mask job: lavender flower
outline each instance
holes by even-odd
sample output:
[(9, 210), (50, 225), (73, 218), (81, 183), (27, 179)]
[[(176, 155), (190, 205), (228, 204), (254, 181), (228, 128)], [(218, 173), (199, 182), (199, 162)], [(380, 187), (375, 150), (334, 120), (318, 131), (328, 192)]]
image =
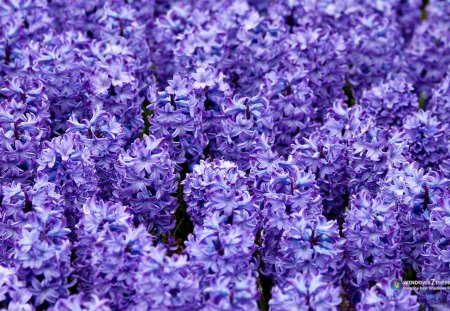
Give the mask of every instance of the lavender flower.
[(383, 179), (390, 168), (400, 167), (406, 159), (407, 153), (407, 147), (402, 133), (395, 128), (391, 131), (376, 127), (372, 123), (370, 118), (367, 123), (361, 124), (353, 139), (350, 140), (352, 156), (350, 162), (350, 186), (356, 190), (365, 189), (369, 191), (372, 195), (376, 194)]
[(379, 280), (385, 277), (397, 277), (401, 275), (402, 271), (402, 265), (400, 256), (399, 245), (401, 238), (399, 225), (395, 218), (396, 207), (392, 204), (383, 204), (380, 198), (371, 198), (367, 191), (364, 191), (360, 194), (353, 197), (349, 209), (346, 214), (346, 219), (343, 232), (347, 240), (346, 247), (348, 274), (349, 280), (353, 286), (359, 289), (368, 288), (369, 282)]
[(30, 183), (37, 165), (36, 160), (44, 142), (50, 136), (49, 119), (49, 105), (46, 98), (42, 93), (43, 83), (35, 85), (27, 85), (20, 78), (16, 78), (5, 84), (7, 85), (2, 91), (11, 99), (0, 102), (0, 140), (1, 144), (0, 151), (0, 173), (2, 177), (0, 184), (13, 181), (17, 182)]
[(42, 150), (37, 160), (38, 166), (37, 170), (48, 176), (49, 181), (54, 183), (67, 204), (66, 209), (66, 214), (68, 215), (69, 226), (73, 226), (83, 203), (96, 192), (97, 188), (98, 178), (95, 174), (95, 167), (90, 156), (90, 152), (86, 145), (84, 145), (82, 138), (78, 133), (69, 133), (58, 137), (44, 143)]
[(272, 310), (287, 310), (300, 309), (323, 310), (338, 310), (338, 307), (341, 302), (339, 287), (331, 286), (322, 280), (321, 276), (308, 273), (300, 274), (295, 275), (295, 277), (286, 279), (284, 286), (277, 286), (272, 289), (272, 298), (269, 302), (270, 308)]
[(200, 285), (204, 290), (205, 309), (220, 310), (253, 310), (257, 308), (256, 301), (259, 296), (256, 290), (256, 271), (258, 262), (254, 255), (257, 248), (256, 242), (256, 234), (259, 227), (259, 211), (249, 191), (245, 174), (237, 168), (236, 164), (227, 161), (215, 160), (214, 162), (204, 161), (194, 167), (194, 172), (188, 175), (184, 182), (184, 192), (188, 207), (188, 212), (191, 216), (195, 226), (193, 234), (189, 235), (185, 243), (187, 252), (195, 270), (201, 275), (202, 280)]
[(448, 124), (442, 123), (428, 111), (420, 110), (406, 119), (404, 123), (404, 129), (406, 136), (406, 140), (409, 144), (409, 150), (413, 159), (420, 163), (423, 163), (423, 167), (431, 167), (436, 168), (445, 158), (448, 152), (448, 138), (447, 130)]
[(135, 229), (130, 226), (124, 230), (116, 231), (105, 228), (94, 244), (94, 250), (89, 261), (93, 274), (92, 292), (103, 299), (109, 299), (111, 308), (127, 308), (138, 303), (133, 298), (133, 286), (138, 270), (139, 264), (152, 246), (153, 237), (147, 233), (145, 227), (141, 226)]
[(200, 294), (199, 281), (198, 276), (186, 256), (180, 256), (176, 255), (169, 257), (165, 246), (158, 246), (149, 250), (142, 259), (139, 265), (135, 279), (133, 286), (135, 292), (133, 305), (130, 310), (139, 310), (146, 309), (157, 310), (178, 309), (183, 310), (194, 309), (198, 309), (200, 304)]
[(251, 98), (235, 96), (231, 99), (226, 100), (222, 107), (224, 117), (221, 121), (221, 127), (216, 135), (215, 142), (212, 143), (211, 153), (214, 155), (219, 154), (226, 159), (232, 161), (236, 162), (241, 169), (245, 170), (249, 168), (249, 157), (253, 150), (254, 143), (259, 135), (271, 129), (272, 125), (271, 118), (269, 113), (267, 100), (261, 92)]
[(369, 113), (375, 115), (376, 123), (381, 126), (388, 127), (395, 125), (401, 126), (405, 116), (417, 111), (419, 101), (411, 83), (408, 83), (405, 77), (400, 76), (374, 86), (369, 90), (364, 90), (360, 102), (360, 103)]
[(115, 186), (114, 196), (117, 200), (130, 205), (134, 215), (134, 222), (145, 224), (150, 230), (154, 229), (157, 235), (170, 230), (174, 225), (173, 216), (176, 206), (176, 202), (172, 194), (176, 192), (177, 186), (177, 175), (175, 172), (174, 162), (170, 159), (167, 146), (162, 139), (156, 139), (155, 137), (144, 135), (142, 139), (136, 139), (127, 150), (123, 150), (117, 162), (115, 167), (120, 178)]
[(308, 272), (315, 275), (320, 274), (323, 280), (331, 283), (338, 284), (343, 274), (343, 268), (344, 264), (343, 257), (344, 246), (345, 240), (340, 237), (338, 227), (336, 221), (326, 221), (325, 217), (321, 216), (314, 218), (305, 217), (300, 214), (294, 214), (288, 227), (281, 235), (278, 257), (275, 262), (277, 278), (281, 284), (281, 279), (287, 277), (294, 277), (296, 272)]
[(96, 174), (98, 177), (98, 187), (103, 197), (109, 197), (118, 179), (117, 172), (114, 166), (119, 154), (125, 143), (125, 136), (123, 128), (119, 122), (110, 114), (99, 108), (101, 107), (96, 107), (91, 118), (78, 121), (74, 114), (67, 122), (67, 132), (79, 132), (84, 145), (90, 150), (90, 157), (94, 162)]
[(434, 89), (432, 90), (431, 97), (429, 101), (426, 106), (427, 110), (431, 111), (432, 116), (436, 117), (438, 120), (444, 124), (448, 123), (450, 119), (450, 97), (449, 99), (450, 91), (450, 76), (448, 71), (446, 76), (442, 79), (440, 83), (436, 85)]
[(267, 188), (272, 176), (275, 171), (280, 169), (280, 164), (284, 164), (284, 159), (278, 155), (276, 151), (272, 150), (272, 146), (266, 136), (264, 134), (257, 138), (254, 144), (254, 149), (253, 153), (250, 157), (250, 165), (251, 167), (249, 175), (248, 182), (251, 186), (252, 192), (255, 193), (255, 199), (260, 205), (263, 201), (264, 195), (267, 191)]
[(45, 94), (50, 105), (49, 109), (52, 114), (52, 126), (54, 131), (66, 129), (65, 122), (72, 114), (82, 117), (89, 112), (89, 94), (86, 90), (87, 79), (86, 75), (91, 71), (82, 59), (87, 56), (85, 51), (88, 45), (87, 38), (78, 33), (68, 32), (61, 35), (51, 32), (41, 41), (30, 45), (29, 57), (32, 61), (31, 65), (35, 68), (36, 75), (45, 86)]
[(428, 97), (431, 90), (444, 76), (450, 63), (450, 59), (448, 55), (448, 51), (450, 47), (448, 37), (449, 37), (448, 28), (450, 7), (448, 1), (431, 1), (426, 10), (427, 18), (417, 26), (405, 52), (405, 67), (410, 78), (414, 80), (416, 88), (422, 93), (423, 91)]
[(242, 275), (233, 277), (233, 278), (222, 276), (211, 278), (210, 282), (205, 287), (206, 302), (205, 307), (201, 310), (258, 310), (257, 299), (259, 298), (259, 294), (256, 289), (256, 278), (250, 275)]
[(362, 91), (363, 88), (375, 83), (379, 83), (390, 74), (400, 70), (402, 63), (401, 56), (401, 52), (403, 45), (403, 39), (398, 25), (392, 17), (383, 15), (378, 12), (372, 12), (368, 9), (368, 13), (362, 12), (354, 16), (355, 25), (350, 31), (349, 42), (350, 46), (349, 61), (352, 63), (350, 73), (350, 82), (354, 86), (357, 94)]
[[(181, 164), (187, 161), (189, 164), (198, 162), (203, 156), (203, 151), (208, 141), (207, 137), (203, 132), (203, 107), (200, 99), (195, 96), (194, 87), (186, 78), (182, 78), (176, 74), (173, 79), (168, 81), (168, 85), (166, 91), (155, 94), (151, 93), (148, 96), (151, 104), (146, 108), (152, 110), (152, 115), (149, 119), (150, 125), (150, 132), (158, 138), (163, 138), (169, 143), (171, 155), (177, 163)], [(153, 91), (150, 87), (149, 92)], [(206, 85), (201, 88), (208, 87)]]
[(23, 311), (34, 310), (33, 306), (29, 303), (32, 296), (31, 292), (27, 289), (24, 283), (20, 281), (17, 275), (17, 271), (13, 268), (3, 267), (5, 266), (0, 265), (0, 304), (5, 307), (5, 310), (18, 310)]
[(385, 202), (388, 204), (396, 203), (398, 206), (398, 212), (397, 219), (402, 231), (402, 239), (401, 248), (403, 261), (415, 270), (419, 272), (423, 264), (425, 249), (424, 251), (425, 242), (429, 239), (430, 209), (443, 194), (448, 181), (442, 175), (432, 171), (426, 171), (420, 168), (416, 162), (411, 164), (406, 164), (400, 168), (389, 173), (382, 188), (382, 192)]
[(111, 309), (106, 299), (100, 299), (97, 295), (92, 295), (88, 296), (84, 294), (78, 294), (76, 295), (72, 295), (66, 298), (62, 298), (57, 301), (54, 306), (48, 310), (55, 311), (61, 311), (82, 310), (90, 311), (93, 310), (106, 311), (110, 311)]
[(1, 220), (0, 233), (0, 239), (2, 242), (2, 247), (0, 250), (0, 262), (9, 262), (14, 246), (18, 239), (21, 228), (27, 220), (27, 213), (29, 213), (31, 204), (29, 196), (27, 192), (28, 188), (18, 183), (12, 183), (10, 184), (6, 184), (1, 188), (0, 195), (2, 199), (1, 205), (2, 209), (0, 213)]
[[(292, 84), (288, 84), (285, 91), (288, 95), (296, 85), (302, 90), (301, 84), (307, 84), (312, 91), (313, 97), (313, 107), (317, 109), (316, 113), (319, 120), (323, 117), (326, 110), (332, 103), (335, 99), (344, 97), (343, 88), (345, 84), (345, 75), (348, 70), (345, 57), (348, 48), (343, 36), (324, 25), (316, 28), (305, 23), (297, 28), (295, 33), (289, 36), (286, 41), (287, 47), (289, 48), (286, 57), (292, 67), (287, 71), (292, 75), (292, 68), (298, 68), (297, 81)], [(296, 98), (300, 101), (305, 94), (299, 91)], [(294, 51), (300, 50), (300, 53)]]
[(131, 219), (132, 217), (130, 209), (121, 205), (121, 204), (100, 200), (94, 196), (86, 201), (82, 209), (82, 213), (80, 217), (79, 222), (76, 227), (76, 233), (77, 241), (73, 248), (76, 258), (73, 262), (78, 281), (78, 288), (88, 292), (92, 292), (95, 281), (94, 276), (94, 272), (90, 263), (92, 254), (95, 250), (95, 244), (97, 240), (101, 238), (107, 228), (114, 232), (126, 232), (127, 228), (131, 226)]
[(17, 268), (18, 274), (25, 282), (33, 297), (33, 305), (38, 306), (45, 302), (53, 303), (60, 297), (68, 294), (68, 290), (72, 285), (69, 280), (72, 270), (70, 263), (71, 244), (68, 238), (70, 231), (66, 226), (66, 219), (63, 208), (64, 204), (62, 196), (55, 192), (57, 186), (49, 182), (42, 176), (36, 183), (29, 193), (33, 210), (27, 214), (27, 222), (22, 226), (13, 254), (13, 263)]
[(217, 212), (205, 219), (202, 227), (196, 226), (193, 234), (189, 236), (186, 242), (186, 251), (189, 255), (192, 261), (203, 270), (220, 275), (226, 275), (231, 276), (252, 270), (252, 256), (257, 247), (254, 242), (255, 234), (245, 227), (245, 221), (241, 224), (233, 220), (232, 224), (228, 224), (224, 221), (224, 217), (220, 217)]
[[(289, 243), (289, 239), (294, 238), (301, 239), (306, 250), (302, 252), (307, 255), (303, 257), (306, 261), (292, 267), (293, 270), (302, 269), (304, 264), (307, 266), (309, 261), (307, 261), (315, 256), (308, 248), (316, 247), (316, 241), (312, 237), (315, 226), (314, 220), (321, 214), (322, 210), (322, 198), (321, 198), (313, 176), (311, 173), (299, 170), (296, 166), (291, 163), (280, 163), (280, 169), (275, 171), (271, 174), (271, 178), (267, 186), (267, 191), (264, 195), (262, 214), (263, 218), (266, 223), (263, 229), (262, 236), (262, 246), (261, 251), (264, 264), (262, 268), (265, 274), (282, 278), (285, 273), (289, 274), (291, 270), (283, 268), (284, 256), (288, 257), (293, 253), (299, 252), (299, 256), (301, 256), (302, 248), (294, 245), (289, 246), (285, 245), (286, 251), (286, 255), (283, 252), (281, 241), (285, 238), (285, 243)], [(329, 269), (323, 266), (319, 268), (320, 264), (310, 269)], [(305, 218), (305, 222), (296, 225), (301, 218)], [(324, 235), (329, 235), (334, 236), (334, 232), (324, 233)], [(334, 266), (331, 262), (330, 266)], [(310, 256), (308, 260), (308, 253)]]
[(222, 216), (229, 217), (231, 220), (234, 216), (245, 213), (250, 215), (259, 213), (247, 186), (245, 173), (238, 169), (238, 167), (233, 162), (218, 160), (212, 161), (206, 160), (195, 166), (192, 173), (187, 175), (186, 179), (183, 181), (184, 189), (184, 197), (188, 207), (187, 211), (195, 225), (201, 225), (202, 221), (206, 215), (210, 215), (215, 212)]
[(312, 134), (302, 142), (298, 141), (293, 145), (292, 157), (295, 164), (310, 170), (316, 174), (316, 180), (317, 184), (320, 189), (320, 193), (323, 198), (324, 210), (326, 214), (331, 214), (338, 217), (342, 216), (343, 208), (348, 197), (349, 169), (349, 151), (347, 145), (336, 137), (331, 137), (321, 131)]
[(357, 304), (356, 309), (361, 311), (370, 310), (405, 310), (403, 311), (412, 310), (419, 310), (419, 305), (415, 296), (411, 294), (411, 291), (407, 290), (397, 290), (392, 287), (389, 279), (384, 278), (370, 289), (367, 289), (362, 293), (361, 302)]
[[(450, 230), (448, 223), (450, 215), (450, 194), (447, 188), (443, 195), (436, 200), (430, 207), (431, 212), (430, 217), (429, 226), (431, 230), (427, 240), (424, 245), (423, 262), (419, 276), (422, 280), (447, 280), (450, 276), (450, 258), (449, 254)], [(445, 305), (450, 301), (450, 297), (446, 291), (441, 292), (439, 291), (429, 290), (419, 294), (429, 307), (439, 308)]]

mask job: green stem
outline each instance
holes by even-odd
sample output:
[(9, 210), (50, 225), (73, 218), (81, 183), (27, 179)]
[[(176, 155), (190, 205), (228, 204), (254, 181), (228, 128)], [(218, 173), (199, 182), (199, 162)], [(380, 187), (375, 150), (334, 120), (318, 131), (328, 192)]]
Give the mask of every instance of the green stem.
[(419, 109), (425, 110), (426, 102), (426, 95), (423, 91), (420, 95), (419, 104)]
[(263, 311), (265, 311), (269, 310), (268, 303), (266, 300), (264, 291), (261, 280), (261, 279), (260, 275), (257, 279), (257, 283), (258, 289), (260, 293), (260, 298), (258, 301), (259, 309)]
[(344, 92), (347, 97), (347, 101), (346, 102), (348, 106), (349, 107), (350, 107), (354, 106), (355, 102), (355, 99), (352, 91), (352, 87), (351, 83), (347, 80), (345, 85), (343, 89), (344, 89)]
[(423, 21), (427, 19), (428, 17), (426, 9), (427, 5), (428, 7), (429, 1), (430, 0), (424, 0), (422, 1), (421, 10), (421, 21)]

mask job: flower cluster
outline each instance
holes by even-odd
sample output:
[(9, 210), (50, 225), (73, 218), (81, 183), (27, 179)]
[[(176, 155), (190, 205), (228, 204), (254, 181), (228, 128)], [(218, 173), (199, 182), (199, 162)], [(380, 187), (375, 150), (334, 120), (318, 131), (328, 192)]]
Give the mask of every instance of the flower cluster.
[(417, 111), (419, 100), (415, 93), (412, 84), (406, 81), (405, 77), (398, 77), (386, 82), (375, 85), (369, 90), (365, 90), (362, 95), (360, 101), (360, 105), (364, 107), (369, 113), (375, 115), (377, 125), (389, 127), (395, 125), (401, 126), (405, 116)]
[(431, 206), (442, 196), (449, 181), (435, 171), (426, 171), (418, 167), (417, 163), (411, 163), (389, 173), (382, 187), (382, 193), (383, 201), (387, 204), (395, 203), (398, 209), (397, 220), (400, 226), (402, 233), (402, 242), (400, 246), (402, 253), (402, 258), (404, 262), (418, 273), (423, 263), (423, 257), (425, 244), (429, 237), (430, 215)]
[(449, 20), (450, 4), (446, 1), (430, 1), (424, 13), (427, 18), (420, 23), (415, 30), (411, 39), (405, 50), (405, 70), (414, 82), (416, 87), (428, 97), (432, 97), (431, 91), (435, 84), (440, 82), (446, 73), (447, 68), (450, 64), (450, 60), (448, 52), (450, 47), (449, 34)]
[(357, 305), (356, 309), (361, 311), (372, 310), (401, 310), (405, 311), (410, 310), (419, 310), (419, 305), (417, 302), (417, 298), (408, 291), (404, 291), (393, 288), (389, 279), (383, 279), (375, 285), (370, 290), (368, 289), (362, 293), (361, 302)]
[(374, 281), (389, 277), (398, 278), (402, 273), (402, 265), (399, 247), (399, 243), (401, 238), (399, 225), (395, 217), (395, 204), (383, 204), (379, 198), (372, 199), (367, 191), (363, 191), (352, 199), (347, 214), (343, 232), (347, 240), (346, 247), (346, 252), (349, 283), (359, 288), (367, 288), (370, 281)]
[[(424, 259), (420, 274), (423, 280), (447, 280), (450, 276), (450, 258), (448, 252), (450, 237), (449, 228), (447, 224), (450, 219), (450, 191), (447, 189), (430, 207), (430, 232), (424, 247), (424, 251), (423, 255)], [(445, 291), (428, 290), (424, 293), (423, 298), (428, 304), (436, 308), (450, 303), (450, 295)]]
[(216, 160), (212, 162), (202, 162), (194, 168), (194, 172), (185, 179), (185, 199), (188, 205), (188, 212), (195, 225), (193, 232), (186, 241), (186, 251), (190, 258), (192, 263), (201, 276), (202, 280), (201, 284), (205, 291), (205, 298), (206, 308), (221, 310), (252, 310), (256, 308), (255, 298), (259, 296), (256, 287), (256, 276), (257, 260), (252, 256), (258, 247), (255, 243), (256, 232), (259, 227), (259, 211), (250, 194), (248, 188), (245, 173), (239, 170), (235, 164), (228, 161)]
[(271, 299), (270, 304), (271, 310), (289, 310), (302, 309), (325, 310), (337, 310), (342, 298), (339, 297), (340, 291), (339, 287), (330, 286), (318, 276), (306, 273), (302, 274), (297, 274), (295, 277), (286, 279), (287, 285), (282, 287), (274, 287), (272, 291), (273, 298)]
[(308, 137), (303, 138), (303, 141), (298, 141), (293, 145), (292, 158), (295, 164), (311, 171), (316, 175), (316, 183), (320, 190), (320, 194), (323, 199), (323, 205), (325, 214), (332, 214), (339, 219), (343, 212), (343, 206), (348, 199), (349, 167), (348, 155), (349, 151), (346, 143), (342, 142), (339, 138), (325, 134), (322, 130), (313, 133)]
[[(14, 291), (25, 291), (22, 295), (26, 295), (27, 289), (29, 293), (27, 298), (10, 296), (14, 303), (17, 298), (23, 303), (31, 300), (36, 307), (46, 302), (53, 303), (60, 297), (67, 295), (71, 286), (70, 278), (72, 270), (70, 259), (71, 253), (71, 244), (69, 235), (72, 231), (67, 228), (66, 222), (64, 198), (57, 191), (57, 186), (47, 180), (47, 176), (40, 173), (34, 186), (21, 189), (19, 183), (16, 188), (16, 206), (23, 206), (25, 213), (18, 215), (10, 215), (11, 220), (15, 218), (21, 221), (19, 226), (15, 226), (10, 222), (9, 229), (6, 233), (4, 247), (12, 244), (13, 248), (8, 251), (6, 262), (10, 262), (11, 268), (16, 269), (14, 273), (19, 279), (14, 282)], [(22, 281), (24, 289), (19, 290), (20, 284), (18, 280)]]
[(406, 135), (405, 139), (409, 145), (409, 149), (414, 159), (426, 167), (430, 167), (437, 168), (448, 156), (448, 148), (450, 140), (448, 133), (448, 124), (440, 122), (438, 118), (434, 116), (428, 111), (421, 110), (406, 118), (404, 125), (404, 131)]
[[(206, 216), (217, 212), (219, 217), (223, 217), (230, 218), (230, 222), (246, 216), (257, 216), (258, 212), (257, 207), (254, 203), (249, 191), (245, 173), (238, 169), (237, 165), (228, 161), (218, 160), (210, 161), (202, 161), (193, 168), (193, 172), (189, 174), (183, 182), (184, 186), (184, 196), (190, 218), (196, 225), (200, 225)], [(251, 222), (246, 224), (251, 227)], [(238, 218), (234, 219), (235, 215)]]
[[(148, 96), (150, 104), (147, 108), (153, 113), (149, 120), (150, 124), (150, 132), (157, 137), (164, 138), (170, 145), (171, 157), (178, 163), (195, 163), (203, 157), (203, 150), (208, 142), (206, 135), (203, 132), (203, 103), (195, 94), (195, 87), (200, 82), (189, 83), (188, 79), (175, 75), (172, 80), (169, 80), (165, 91), (161, 92), (153, 93), (154, 89), (150, 87)], [(210, 81), (205, 81), (203, 88), (210, 86)]]
[(448, 124), (450, 117), (449, 103), (450, 97), (450, 76), (448, 71), (446, 75), (439, 84), (437, 84), (433, 90), (432, 95), (427, 106), (427, 110), (431, 111), (432, 115), (436, 117), (440, 121), (445, 124)]
[(105, 198), (111, 196), (111, 191), (118, 180), (118, 174), (115, 165), (118, 155), (125, 144), (125, 134), (122, 125), (118, 122), (115, 117), (98, 107), (97, 107), (90, 118), (79, 121), (74, 114), (67, 122), (67, 132), (74, 132), (79, 133), (84, 146), (88, 148), (90, 152), (90, 158), (93, 162), (95, 171), (98, 178), (98, 192)]
[(43, 84), (39, 81), (27, 81), (21, 77), (15, 77), (11, 81), (6, 80), (1, 91), (5, 98), (0, 103), (0, 172), (2, 177), (0, 181), (0, 185), (4, 183), (13, 181), (25, 183), (29, 183), (36, 165), (36, 161), (45, 141), (49, 139), (51, 130), (49, 125), (50, 123), (49, 103), (47, 98), (43, 92)]
[(177, 185), (177, 174), (175, 171), (175, 163), (169, 156), (168, 145), (163, 142), (163, 139), (156, 139), (155, 137), (145, 135), (140, 139), (136, 139), (129, 147), (127, 151), (123, 150), (119, 156), (115, 166), (118, 176), (118, 181), (113, 192), (115, 199), (131, 207), (136, 222), (140, 224), (145, 224), (149, 230), (155, 229), (158, 235), (173, 228), (174, 224), (172, 216), (176, 208), (176, 203), (173, 195), (176, 191)]
[(37, 160), (37, 171), (46, 176), (50, 182), (54, 183), (58, 190), (58, 194), (62, 195), (66, 205), (65, 212), (68, 216), (68, 219), (71, 226), (75, 224), (77, 220), (79, 210), (86, 199), (93, 195), (97, 191), (98, 177), (96, 174), (94, 163), (90, 157), (90, 149), (83, 143), (82, 136), (77, 133), (68, 133), (61, 136), (55, 137), (51, 141), (47, 141), (43, 144), (41, 152)]

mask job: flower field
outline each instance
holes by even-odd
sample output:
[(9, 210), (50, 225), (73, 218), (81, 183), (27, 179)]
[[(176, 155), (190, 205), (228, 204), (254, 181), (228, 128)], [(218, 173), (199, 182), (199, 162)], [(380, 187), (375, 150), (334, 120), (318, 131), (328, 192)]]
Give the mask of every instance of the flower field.
[(44, 310), (58, 311), (163, 310), (379, 311), (450, 310), (450, 0), (0, 0), (0, 310), (17, 311)]

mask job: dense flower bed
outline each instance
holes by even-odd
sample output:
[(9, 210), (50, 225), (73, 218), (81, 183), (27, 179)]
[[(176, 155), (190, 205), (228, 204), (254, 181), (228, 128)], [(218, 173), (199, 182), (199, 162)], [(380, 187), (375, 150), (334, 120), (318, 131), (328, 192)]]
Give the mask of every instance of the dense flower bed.
[(394, 287), (392, 281), (450, 280), (450, 1), (394, 0), (70, 0), (0, 0), (0, 310), (394, 310), (449, 310), (450, 290), (408, 290)]

